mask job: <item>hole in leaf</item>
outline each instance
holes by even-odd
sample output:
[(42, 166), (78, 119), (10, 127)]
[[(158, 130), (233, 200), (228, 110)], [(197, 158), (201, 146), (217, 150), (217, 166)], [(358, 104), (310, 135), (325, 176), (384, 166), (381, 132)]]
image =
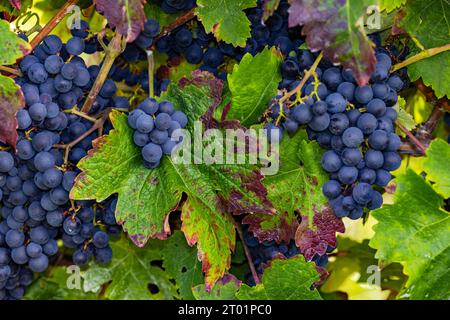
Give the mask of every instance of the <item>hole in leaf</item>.
[(163, 260), (152, 260), (150, 263), (151, 266), (161, 268), (159, 269), (166, 270), (163, 267)]
[(183, 273), (185, 273), (187, 270), (186, 266), (185, 268), (184, 266), (181, 271)]
[(158, 287), (159, 286), (157, 286), (154, 284), (148, 284), (148, 288), (149, 290), (152, 294), (156, 294), (160, 291)]

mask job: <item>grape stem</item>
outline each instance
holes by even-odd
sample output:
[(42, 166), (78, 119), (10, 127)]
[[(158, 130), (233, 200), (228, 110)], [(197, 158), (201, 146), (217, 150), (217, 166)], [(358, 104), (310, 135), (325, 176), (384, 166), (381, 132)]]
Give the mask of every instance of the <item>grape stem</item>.
[(13, 75), (21, 77), (22, 76), (22, 72), (18, 69), (12, 67), (4, 66), (0, 66), (0, 72), (6, 72)]
[(81, 107), (81, 112), (88, 114), (100, 91), (102, 87), (116, 58), (122, 53), (125, 48), (126, 44), (126, 39), (117, 32), (111, 40), (105, 52), (106, 54), (102, 66), (96, 79), (90, 91), (82, 108)]
[(450, 44), (447, 44), (442, 46), (428, 49), (424, 50), (417, 54), (399, 63), (394, 65), (391, 69), (391, 73), (392, 73), (407, 66), (417, 62), (433, 56), (446, 51), (450, 50)]
[(72, 5), (76, 4), (78, 0), (68, 0), (51, 19), (30, 42), (31, 48), (34, 50), (37, 45), (53, 30), (70, 11), (68, 10)]
[(154, 60), (153, 51), (151, 50), (146, 50), (148, 63), (148, 74), (149, 82), (148, 80), (149, 90), (149, 97), (154, 98), (154, 72), (155, 64)]
[(280, 105), (281, 105), (286, 101), (292, 97), (294, 95), (301, 91), (304, 86), (309, 78), (314, 75), (319, 64), (323, 56), (323, 55), (322, 51), (317, 57), (310, 69), (306, 70), (305, 71), (304, 75), (300, 83), (292, 90), (284, 95), (279, 101)]
[(77, 107), (74, 107), (72, 108), (63, 112), (68, 113), (76, 115), (89, 121), (94, 123), (99, 119), (90, 116), (78, 110)]
[(413, 144), (420, 150), (423, 155), (426, 155), (426, 148), (419, 139), (416, 138), (408, 129), (403, 126), (400, 122), (396, 121), (396, 124), (400, 130), (404, 132)]
[(180, 16), (173, 22), (164, 28), (163, 29), (158, 36), (154, 39), (154, 43), (158, 40), (167, 35), (173, 30), (182, 25), (193, 19), (195, 16), (195, 8), (194, 8)]
[(252, 274), (254, 281), (256, 285), (260, 283), (261, 282), (258, 275), (254, 265), (252, 257), (249, 249), (245, 241), (244, 235), (242, 229), (240, 225), (230, 214), (230, 216), (232, 220), (237, 232), (242, 244), (244, 251), (246, 257), (249, 265), (250, 270)]
[(70, 154), (71, 149), (91, 134), (97, 130), (101, 131), (103, 127), (104, 124), (108, 118), (111, 108), (108, 108), (102, 115), (101, 117), (96, 120), (95, 121), (91, 127), (87, 131), (71, 142), (67, 144), (58, 144), (54, 145), (54, 147), (59, 149), (63, 149), (65, 150), (64, 159), (64, 163), (67, 164), (68, 162), (69, 152)]

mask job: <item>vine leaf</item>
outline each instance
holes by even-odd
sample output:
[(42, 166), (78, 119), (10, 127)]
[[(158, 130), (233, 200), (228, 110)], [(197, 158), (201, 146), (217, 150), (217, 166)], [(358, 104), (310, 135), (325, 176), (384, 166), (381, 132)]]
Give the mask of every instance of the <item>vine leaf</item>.
[(50, 269), (50, 271), (44, 276), (42, 276), (33, 282), (31, 286), (27, 288), (24, 298), (26, 300), (97, 300), (100, 298), (98, 293), (84, 292), (82, 288), (78, 288), (68, 289), (68, 283), (72, 274), (66, 267), (58, 266)]
[(262, 16), (263, 21), (266, 21), (274, 14), (278, 7), (280, 3), (280, 0), (263, 0), (262, 9), (263, 7), (263, 18)]
[(313, 263), (306, 262), (303, 256), (298, 255), (292, 258), (283, 260), (279, 259), (272, 260), (271, 264), (264, 272), (261, 283), (253, 287), (243, 284), (237, 293), (238, 300), (322, 300), (319, 292), (315, 289), (311, 290), (311, 286), (319, 279), (319, 275), (316, 270)]
[(226, 118), (240, 120), (242, 124), (247, 127), (257, 122), (261, 114), (266, 110), (271, 99), (276, 95), (279, 82), (281, 81), (281, 75), (279, 71), (280, 65), (283, 59), (281, 54), (278, 50), (265, 48), (262, 52), (253, 57), (251, 54), (247, 53), (243, 58), (240, 63), (235, 65), (233, 71), (228, 77), (228, 83), (232, 96), (232, 106)]
[[(400, 97), (398, 99), (398, 103), (393, 107), (394, 109), (397, 113), (398, 114), (397, 121), (404, 126), (407, 130), (411, 131), (416, 128), (416, 123), (413, 117), (410, 113), (406, 111), (405, 106), (406, 102), (404, 98)], [(399, 135), (403, 136), (403, 137), (407, 135), (403, 132), (404, 131), (398, 130), (398, 131)]]
[(423, 167), (427, 175), (427, 179), (434, 182), (433, 187), (438, 193), (446, 199), (450, 197), (450, 163), (446, 160), (450, 159), (450, 146), (443, 140), (438, 138), (432, 142), (427, 150), (427, 155), (424, 160)]
[(363, 28), (363, 20), (368, 6), (376, 4), (374, 0), (355, 1), (349, 0), (336, 1), (332, 0), (321, 1), (311, 0), (290, 0), (291, 6), (289, 10), (289, 26), (293, 27), (298, 25), (303, 26), (302, 33), (306, 35), (306, 40), (309, 48), (313, 51), (323, 51), (324, 57), (332, 62), (341, 64), (346, 68), (350, 68), (353, 72), (359, 84), (363, 85), (367, 84), (373, 71), (374, 71), (376, 62), (373, 45), (366, 35)]
[(31, 51), (31, 46), (25, 41), (17, 36), (14, 32), (10, 31), (8, 23), (4, 20), (0, 20), (0, 41), (2, 44), (0, 47), (0, 65), (8, 65), (15, 64), (16, 60), (30, 53)]
[[(416, 0), (412, 1), (408, 1), (405, 7), (406, 16), (400, 21), (400, 26), (408, 32), (424, 49), (428, 49), (445, 45), (450, 43), (450, 22), (449, 18), (450, 6), (450, 2), (443, 0), (438, 0), (429, 2)], [(437, 97), (450, 96), (450, 52), (446, 51), (432, 57), (416, 62), (408, 67), (408, 74), (413, 82), (421, 77), (423, 81), (427, 86), (432, 87)]]
[(94, 0), (97, 11), (102, 12), (108, 21), (109, 25), (112, 27), (116, 27), (116, 30), (122, 35), (126, 37), (127, 42), (133, 42), (143, 29), (146, 18), (144, 8), (145, 0), (119, 0), (115, 1), (103, 0)]
[[(250, 215), (244, 218), (243, 223), (249, 224), (249, 230), (261, 241), (267, 241), (274, 240), (278, 242), (288, 242), (294, 238), (302, 253), (309, 262), (317, 254), (324, 255), (328, 246), (336, 246), (336, 233), (345, 231), (343, 223), (328, 206), (326, 197), (322, 194), (322, 186), (328, 179), (328, 174), (321, 169), (320, 160), (323, 152), (317, 143), (309, 140), (305, 131), (299, 131), (293, 137), (285, 136), (280, 145), (280, 170), (276, 175), (265, 177), (264, 184), (268, 191), (268, 198), (273, 204), (278, 213), (274, 216), (262, 215)], [(300, 213), (302, 223), (298, 223), (296, 212)]]
[(17, 111), (25, 106), (25, 100), (22, 92), (19, 86), (10, 78), (0, 75), (0, 124), (1, 122), (0, 131), (0, 142), (8, 144), (15, 148), (17, 143), (18, 135), (16, 130), (17, 128), (17, 122), (16, 115)]
[(380, 11), (385, 10), (388, 12), (390, 12), (396, 9), (401, 7), (407, 3), (407, 0), (380, 0)]
[(230, 274), (225, 274), (224, 277), (219, 280), (209, 292), (205, 285), (198, 285), (193, 288), (193, 293), (196, 300), (236, 300), (236, 294), (241, 285), (241, 281), (237, 279), (234, 275)]
[[(71, 192), (72, 199), (105, 199), (115, 193), (119, 193), (116, 214), (117, 220), (138, 246), (144, 246), (150, 237), (166, 238), (170, 231), (168, 221), (169, 213), (176, 209), (183, 193), (187, 194), (188, 200), (183, 208), (183, 230), (190, 245), (197, 243), (203, 270), (206, 274), (207, 284), (210, 288), (229, 269), (231, 252), (234, 248), (234, 231), (232, 222), (227, 218), (227, 214), (239, 214), (250, 212), (271, 214), (275, 211), (267, 197), (267, 192), (261, 181), (263, 177), (255, 167), (250, 165), (194, 164), (202, 156), (203, 150), (198, 153), (187, 151), (192, 157), (190, 163), (176, 164), (171, 157), (165, 157), (157, 169), (149, 170), (144, 167), (139, 148), (135, 147), (132, 140), (133, 130), (127, 126), (127, 116), (117, 111), (113, 111), (110, 116), (114, 129), (109, 134), (94, 141), (94, 149), (78, 164), (82, 172), (78, 177)], [(172, 85), (164, 98), (174, 103), (176, 108), (185, 112), (190, 120), (187, 129), (190, 134), (202, 134), (201, 127), (195, 131), (196, 121), (209, 110), (220, 103), (221, 89), (222, 82), (209, 75), (209, 73), (195, 73), (192, 80), (182, 79), (179, 85)]]
[[(177, 288), (170, 280), (170, 276), (164, 270), (157, 266), (152, 265), (152, 262), (157, 262), (163, 259), (164, 246), (164, 242), (153, 240), (144, 248), (135, 247), (128, 239), (124, 237), (119, 240), (111, 243), (111, 247), (113, 251), (113, 258), (110, 264), (106, 265), (101, 265), (91, 262), (88, 269), (83, 274), (83, 290), (86, 292), (99, 292), (102, 286), (106, 286), (104, 293), (104, 298), (115, 300), (126, 300), (171, 299), (178, 297)], [(154, 288), (157, 293), (153, 293), (149, 290), (149, 286)]]
[(373, 211), (373, 215), (379, 223), (374, 226), (375, 235), (370, 242), (370, 246), (377, 249), (376, 257), (389, 262), (399, 262), (403, 264), (405, 273), (410, 277), (406, 284), (407, 288), (401, 296), (413, 299), (450, 299), (450, 273), (448, 267), (450, 263), (450, 214), (443, 209), (444, 199), (433, 190), (432, 186), (420, 176), (409, 169), (404, 173), (398, 176), (395, 181), (397, 185), (393, 204), (386, 204), (380, 209)]
[(307, 261), (311, 261), (316, 254), (320, 255), (324, 255), (328, 246), (336, 247), (336, 232), (345, 233), (345, 228), (341, 219), (337, 218), (332, 209), (326, 206), (325, 209), (315, 214), (312, 219), (312, 227), (308, 216), (302, 216), (302, 221), (295, 235), (296, 244), (300, 249), (301, 252), (305, 257)]
[(257, 6), (256, 5), (256, 0), (197, 0), (197, 8), (195, 9), (195, 13), (203, 25), (207, 32), (212, 32), (217, 39), (236, 46), (245, 47), (247, 39), (251, 37), (250, 23), (243, 10)]
[[(407, 278), (402, 272), (402, 266), (397, 263), (387, 264), (389, 265), (381, 264), (381, 267), (375, 256), (376, 251), (368, 246), (369, 240), (365, 240), (361, 243), (342, 237), (339, 238), (338, 254), (334, 255), (336, 258), (327, 265), (330, 275), (320, 289), (323, 293), (345, 292), (350, 300), (359, 300), (363, 299), (372, 300), (387, 300), (390, 294), (400, 292)], [(367, 286), (368, 279), (374, 274), (370, 271), (375, 266), (379, 266), (381, 279), (379, 287), (375, 285)]]
[[(17, 126), (16, 114), (19, 109), (23, 108), (25, 104), (25, 100), (19, 86), (10, 78), (0, 75), (0, 142), (8, 144), (15, 148), (18, 137), (16, 130)], [(16, 60), (28, 54), (31, 50), (30, 45), (19, 37), (9, 29), (9, 25), (5, 20), (0, 20), (0, 39), (2, 44), (0, 47), (0, 64), (5, 65), (14, 64)]]
[(212, 209), (200, 202), (190, 197), (183, 206), (181, 218), (183, 222), (182, 229), (190, 246), (197, 244), (198, 250), (198, 257), (202, 264), (202, 270), (205, 274), (207, 290), (210, 290), (217, 279), (221, 278), (226, 270), (230, 268), (231, 253), (235, 247), (235, 238), (236, 236), (234, 226), (229, 216), (219, 212), (215, 213)]
[(21, 9), (21, 1), (19, 0), (9, 0), (10, 4), (16, 9), (20, 11)]
[(198, 259), (196, 250), (188, 245), (182, 232), (177, 231), (165, 242), (165, 246), (163, 252), (163, 267), (176, 281), (181, 298), (186, 300), (190, 300), (194, 299), (192, 288), (203, 283), (204, 279), (202, 274), (201, 265)]

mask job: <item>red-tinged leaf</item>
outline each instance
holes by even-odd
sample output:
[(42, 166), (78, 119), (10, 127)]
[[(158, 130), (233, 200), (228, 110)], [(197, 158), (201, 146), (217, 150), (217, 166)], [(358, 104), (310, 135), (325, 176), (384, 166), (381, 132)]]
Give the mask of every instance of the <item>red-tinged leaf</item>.
[(320, 255), (324, 255), (328, 246), (336, 247), (336, 232), (344, 233), (345, 229), (344, 225), (341, 219), (337, 218), (332, 209), (326, 207), (324, 210), (315, 214), (313, 218), (312, 224), (310, 224), (307, 216), (302, 216), (302, 221), (295, 235), (296, 244), (307, 261), (311, 261), (316, 254)]
[(17, 130), (17, 122), (16, 115), (17, 111), (25, 106), (25, 100), (22, 92), (19, 86), (15, 84), (13, 80), (9, 78), (0, 75), (0, 141), (10, 145), (15, 149), (18, 137)]
[(374, 0), (363, 0), (359, 1), (343, 0), (338, 1), (332, 0), (319, 1), (317, 0), (290, 0), (291, 6), (289, 10), (289, 26), (293, 27), (298, 25), (303, 26), (302, 32), (306, 37), (307, 44), (312, 51), (318, 51), (322, 50), (325, 58), (334, 63), (342, 64), (343, 66), (352, 70), (359, 85), (365, 85), (369, 80), (371, 75), (375, 68), (376, 61), (374, 52), (373, 45), (366, 35), (362, 26), (363, 19), (366, 12), (366, 8), (371, 5), (376, 4)]
[(243, 219), (243, 223), (249, 225), (249, 231), (253, 233), (255, 237), (257, 237), (260, 242), (274, 240), (278, 243), (283, 242), (289, 243), (291, 239), (294, 239), (299, 224), (295, 215), (285, 212), (283, 213), (279, 213), (274, 216), (259, 214), (250, 214)]
[(9, 0), (10, 3), (15, 9), (20, 10), (21, 10), (21, 0)]
[(126, 37), (127, 42), (133, 42), (143, 29), (146, 18), (144, 10), (144, 5), (147, 0), (118, 0), (114, 1), (106, 0), (94, 0), (97, 11), (103, 13), (111, 27), (115, 27), (120, 34)]
[(263, 18), (262, 16), (263, 21), (267, 21), (274, 13), (277, 9), (280, 3), (280, 0), (263, 0), (262, 9), (263, 7)]
[(228, 215), (218, 212), (214, 212), (207, 206), (199, 201), (189, 198), (183, 206), (181, 218), (183, 222), (182, 229), (190, 246), (197, 244), (198, 250), (198, 257), (202, 264), (202, 270), (205, 274), (206, 288), (208, 292), (213, 287), (217, 280), (223, 277), (226, 271), (230, 269), (231, 253), (235, 247), (235, 231), (233, 223)]
[(279, 145), (279, 170), (273, 175), (266, 176), (263, 182), (268, 192), (268, 198), (278, 212), (272, 216), (254, 214), (246, 217), (242, 222), (250, 224), (250, 229), (260, 241), (269, 240), (274, 240), (279, 243), (283, 241), (288, 242), (294, 238), (298, 225), (297, 214), (313, 217), (316, 212), (320, 212), (327, 206), (327, 198), (323, 195), (322, 186), (329, 179), (328, 175), (321, 166), (320, 161), (323, 152), (317, 142), (309, 141), (305, 130), (299, 130), (293, 137), (285, 136)]

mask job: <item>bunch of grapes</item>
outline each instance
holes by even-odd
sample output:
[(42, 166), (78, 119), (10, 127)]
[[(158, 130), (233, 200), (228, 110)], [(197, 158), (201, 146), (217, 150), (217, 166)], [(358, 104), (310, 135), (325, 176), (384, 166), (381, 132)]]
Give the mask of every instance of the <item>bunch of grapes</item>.
[[(117, 234), (120, 229), (115, 220), (114, 215), (116, 201), (114, 197), (101, 205), (90, 202), (69, 202), (69, 194), (78, 171), (76, 165), (92, 146), (92, 142), (97, 136), (97, 132), (85, 135), (93, 123), (83, 117), (72, 113), (72, 108), (83, 103), (98, 73), (99, 66), (92, 66), (87, 68), (83, 60), (78, 55), (86, 51), (85, 42), (88, 26), (82, 24), (82, 28), (72, 30), (73, 37), (64, 44), (57, 36), (51, 35), (45, 38), (34, 51), (20, 62), (20, 68), (24, 77), (16, 78), (16, 82), (21, 86), (27, 106), (17, 113), (19, 139), (15, 151), (0, 151), (0, 299), (20, 299), (33, 279), (33, 272), (41, 273), (47, 269), (49, 262), (58, 252), (57, 240), (62, 239), (65, 246), (76, 249), (73, 255), (74, 263), (84, 265), (92, 255), (99, 262), (106, 263), (110, 261), (112, 254), (107, 233)], [(108, 107), (128, 108), (128, 101), (122, 97), (114, 97), (116, 86), (112, 80), (106, 80), (90, 113), (102, 112)], [(66, 160), (62, 149), (57, 147), (58, 144), (66, 144), (77, 139), (81, 140), (70, 151)], [(108, 131), (111, 125), (107, 124), (104, 129)]]
[[(403, 89), (404, 84), (398, 75), (390, 75), (389, 71), (392, 63), (390, 57), (380, 51), (376, 56), (377, 60), (376, 68), (371, 78), (371, 84), (366, 86), (358, 86), (350, 70), (334, 67), (325, 62), (316, 71), (316, 78), (310, 80), (301, 93), (303, 98), (290, 108), (286, 105), (274, 104), (268, 113), (273, 120), (266, 125), (267, 129), (277, 130), (281, 136), (284, 132), (291, 134), (296, 132), (302, 125), (306, 126), (309, 138), (317, 141), (326, 150), (321, 162), (322, 166), (330, 175), (331, 180), (324, 185), (323, 190), (338, 217), (361, 218), (365, 207), (374, 210), (382, 205), (382, 197), (379, 191), (373, 189), (372, 185), (378, 188), (386, 186), (391, 179), (390, 171), (394, 171), (400, 166), (401, 158), (397, 152), (401, 142), (393, 127), (398, 114), (393, 107), (397, 102), (397, 92)], [(313, 64), (314, 54), (303, 50), (300, 55), (290, 56), (282, 63), (281, 70), (284, 78), (282, 82), (291, 81), (296, 86), (300, 80), (296, 80), (303, 67), (309, 68)]]
[(141, 153), (147, 168), (155, 168), (159, 166), (163, 155), (171, 155), (173, 150), (182, 140), (172, 137), (175, 130), (184, 128), (188, 122), (187, 116), (181, 111), (175, 111), (173, 104), (167, 101), (163, 101), (159, 103), (154, 98), (148, 98), (139, 104), (138, 108), (132, 111), (128, 118), (128, 125), (135, 130), (133, 138), (135, 144), (142, 148)]

